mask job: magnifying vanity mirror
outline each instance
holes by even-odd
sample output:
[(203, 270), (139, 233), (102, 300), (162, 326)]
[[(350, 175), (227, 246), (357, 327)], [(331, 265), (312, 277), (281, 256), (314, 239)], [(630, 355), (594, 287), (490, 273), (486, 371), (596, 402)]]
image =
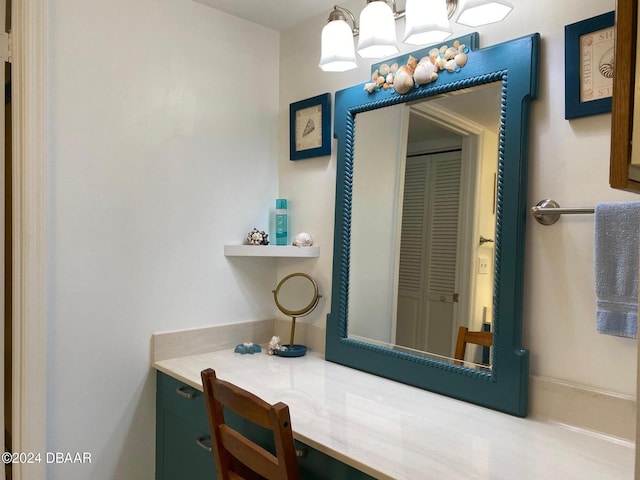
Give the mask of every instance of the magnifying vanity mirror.
[[(528, 353), (521, 345), (522, 304), (529, 102), (536, 97), (539, 38), (536, 34), (479, 50), (477, 33), (457, 39), (468, 48), (468, 60), (464, 68), (451, 72), (443, 70), (435, 81), (402, 95), (388, 89), (368, 93), (361, 84), (335, 93), (335, 134), (338, 140), (338, 151), (332, 305), (327, 324), (326, 359), (362, 370), (520, 416), (527, 414)], [(481, 345), (469, 345), (463, 358), (459, 349), (464, 331), (476, 332), (487, 340)], [(410, 54), (419, 59), (429, 55), (429, 48)], [(409, 54), (385, 62), (406, 64)]]
[(273, 290), (274, 300), (278, 309), (286, 315), (291, 316), (291, 327), (289, 345), (284, 345), (285, 349), (275, 351), (275, 355), (290, 357), (304, 356), (308, 348), (304, 345), (295, 344), (294, 340), (295, 334), (296, 319), (309, 314), (315, 309), (321, 296), (318, 292), (318, 286), (315, 280), (307, 274), (303, 273), (294, 273), (285, 277), (280, 281), (275, 290)]

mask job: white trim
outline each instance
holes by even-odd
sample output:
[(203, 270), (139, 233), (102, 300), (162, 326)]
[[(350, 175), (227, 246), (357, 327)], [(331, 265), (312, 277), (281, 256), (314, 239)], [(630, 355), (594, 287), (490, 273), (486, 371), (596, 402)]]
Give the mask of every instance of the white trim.
[(440, 107), (425, 102), (420, 104), (415, 104), (411, 106), (413, 112), (427, 119), (433, 123), (450, 131), (462, 136), (477, 135), (487, 129), (485, 127), (465, 117), (449, 111), (444, 110)]
[[(0, 163), (0, 181), (2, 196), (0, 200), (0, 251), (5, 252), (7, 231), (5, 227), (6, 219), (5, 213), (6, 207), (5, 197), (6, 195), (6, 182), (5, 167), (7, 159), (5, 154), (7, 142), (6, 133), (6, 101), (3, 101), (0, 107), (0, 134), (2, 149), (0, 153), (1, 162)], [(6, 428), (4, 412), (6, 411), (5, 372), (5, 330), (3, 327), (0, 331), (0, 365), (0, 432), (5, 432)], [(3, 54), (8, 53), (8, 35), (0, 26), (0, 40), (3, 58), (0, 58), (0, 66), (2, 70), (0, 77), (2, 81), (1, 85), (6, 85), (6, 72), (4, 59), (8, 58)], [(0, 283), (0, 307), (2, 311), (1, 317), (4, 325), (11, 320), (5, 316), (5, 302), (10, 301), (10, 298), (5, 297), (5, 277), (1, 274)], [(0, 0), (0, 25), (6, 25), (6, 0)], [(3, 452), (7, 450), (5, 442), (5, 434), (0, 439), (0, 447)], [(0, 263), (3, 273), (6, 268), (4, 252)], [(4, 468), (0, 473), (0, 480), (5, 480), (7, 475)], [(7, 51), (3, 51), (6, 46)], [(3, 42), (6, 38), (7, 42)]]
[[(13, 452), (46, 452), (46, 360), (47, 356), (46, 313), (46, 197), (47, 193), (46, 172), (47, 147), (46, 42), (48, 33), (47, 0), (23, 0), (13, 4), (12, 16), (14, 53), (12, 86), (13, 128), (13, 215), (13, 260), (14, 264), (13, 277), (13, 416)], [(26, 465), (13, 464), (13, 478), (18, 480), (41, 479), (46, 477), (46, 462)]]

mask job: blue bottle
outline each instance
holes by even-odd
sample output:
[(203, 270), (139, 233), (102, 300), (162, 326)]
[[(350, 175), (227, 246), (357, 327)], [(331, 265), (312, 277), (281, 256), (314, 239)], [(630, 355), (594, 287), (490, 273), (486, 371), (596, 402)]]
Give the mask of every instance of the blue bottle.
[(276, 199), (276, 245), (288, 245), (288, 234), (287, 203), (287, 199)]

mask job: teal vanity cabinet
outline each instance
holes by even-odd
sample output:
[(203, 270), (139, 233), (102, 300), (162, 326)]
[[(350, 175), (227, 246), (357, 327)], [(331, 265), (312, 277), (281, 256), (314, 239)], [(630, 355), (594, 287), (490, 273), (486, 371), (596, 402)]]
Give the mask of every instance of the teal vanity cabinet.
[[(157, 372), (156, 413), (156, 480), (209, 480), (217, 478), (214, 461), (203, 393), (161, 372)], [(373, 478), (296, 440), (296, 448), (302, 455), (298, 460), (301, 478), (307, 480), (363, 480)], [(254, 439), (265, 448), (273, 450), (273, 440), (266, 431), (227, 412), (227, 420), (235, 428)]]
[(156, 480), (201, 479), (211, 479), (216, 477), (213, 455), (210, 450), (211, 442), (205, 408), (203, 393), (165, 374), (157, 372), (156, 413)]

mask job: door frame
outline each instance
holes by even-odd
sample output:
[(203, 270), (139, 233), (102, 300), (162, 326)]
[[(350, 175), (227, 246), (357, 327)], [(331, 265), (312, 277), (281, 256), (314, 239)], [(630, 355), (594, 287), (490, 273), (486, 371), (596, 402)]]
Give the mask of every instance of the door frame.
[[(469, 235), (462, 235), (457, 254), (458, 263), (456, 283), (460, 297), (459, 303), (454, 306), (454, 316), (452, 352), (454, 351), (457, 334), (461, 318), (471, 318), (475, 303), (476, 280), (475, 269), (475, 257), (474, 240), (480, 237), (478, 221), (475, 210), (479, 204), (480, 189), (479, 184), (479, 167), (476, 161), (482, 150), (482, 144), (484, 140), (485, 127), (464, 117), (425, 102), (411, 105), (412, 112), (423, 117), (461, 137), (462, 168), (461, 181), (461, 189), (466, 193), (461, 200), (459, 221), (464, 225), (471, 225), (471, 231)], [(434, 154), (443, 149), (433, 148), (428, 150), (412, 152), (412, 154)], [(469, 271), (468, 275), (457, 276), (460, 271)]]
[[(47, 68), (48, 0), (22, 0), (12, 4), (12, 28), (13, 50), (12, 58), (13, 158), (13, 288), (13, 375), (12, 390), (13, 412), (12, 448), (14, 452), (37, 452), (46, 455), (47, 409), (46, 381), (47, 337), (46, 306), (46, 238), (47, 228), (46, 201), (48, 193), (47, 182)], [(13, 464), (13, 478), (20, 480), (46, 478), (46, 462), (32, 464)]]

